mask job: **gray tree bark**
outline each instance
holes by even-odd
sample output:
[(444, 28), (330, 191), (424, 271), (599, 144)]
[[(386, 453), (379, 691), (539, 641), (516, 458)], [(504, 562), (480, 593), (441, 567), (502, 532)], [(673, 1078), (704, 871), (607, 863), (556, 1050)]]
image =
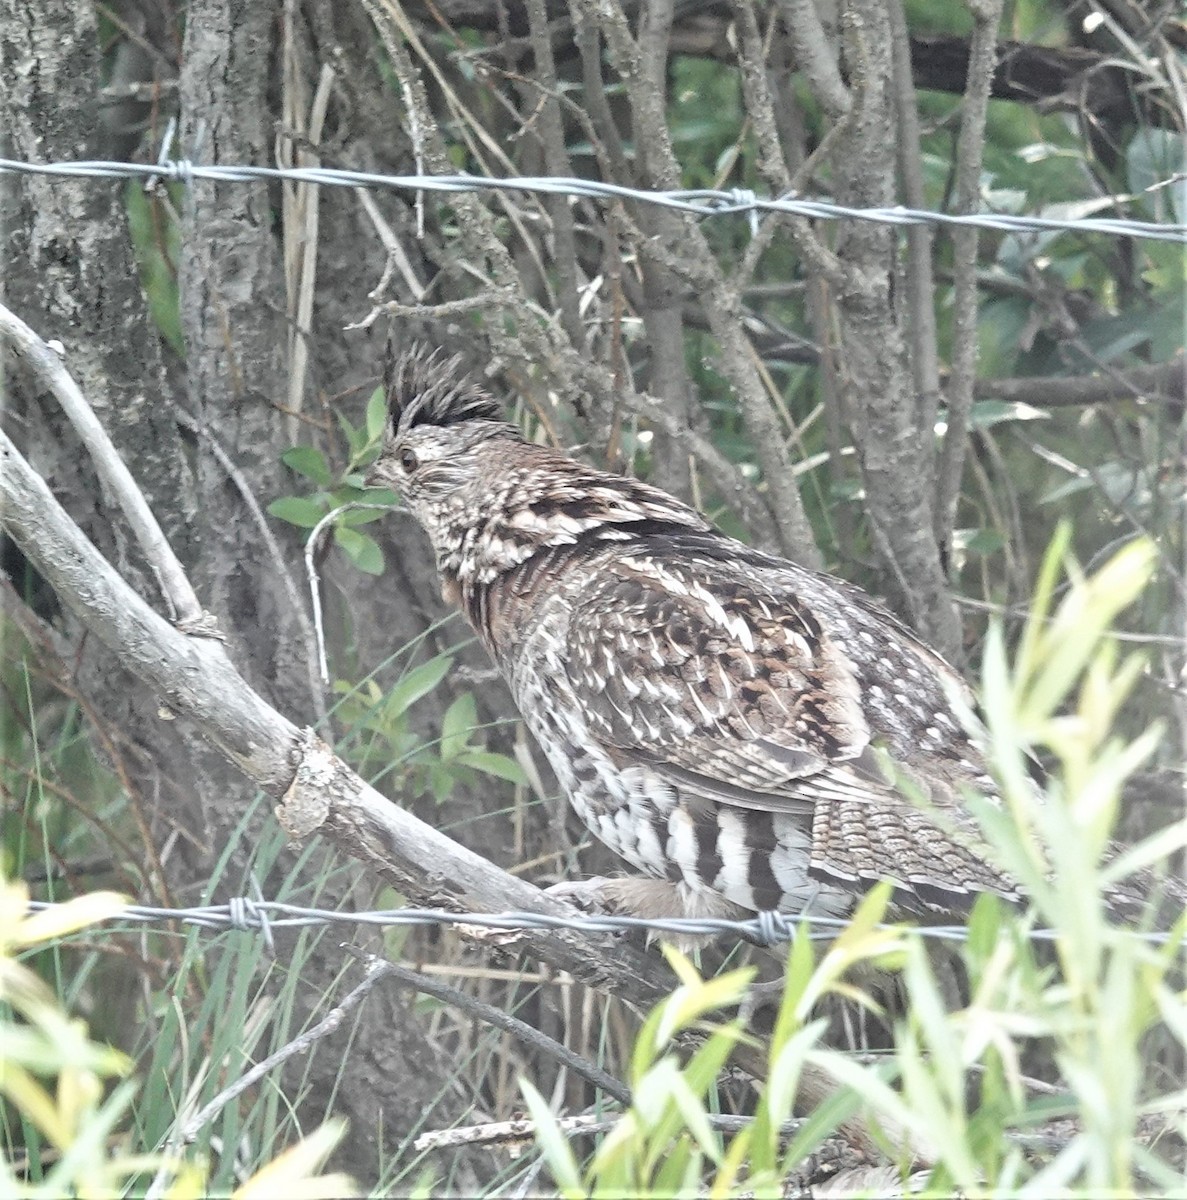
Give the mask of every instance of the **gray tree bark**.
[[(285, 398), (287, 322), (274, 196), (265, 188), (197, 186), (185, 194), (180, 297), (187, 352), (183, 385), (165, 372), (160, 341), (141, 294), (121, 185), (114, 182), (2, 176), (0, 186), (4, 302), (63, 343), (66, 359), (138, 480), (239, 662), (267, 697), (304, 721), (317, 713), (300, 620), (280, 579), (282, 569), (300, 578), (299, 539), (278, 529), (288, 560), (278, 563), (262, 552), (258, 521), (226, 467), (228, 459), (261, 506), (291, 487), (278, 458), (288, 443), (277, 402)], [(231, 837), (243, 871), (251, 862), (255, 837), (240, 822), (257, 791), (197, 737), (179, 738), (177, 725), (159, 720), (159, 699), (125, 673), (121, 654), (105, 648), (67, 611), (66, 646), (79, 657), (78, 687), (128, 753), (125, 769), (146, 809), (155, 844), (146, 847), (155, 900), (198, 893)], [(99, 46), (93, 9), (63, 0), (4, 0), (0, 5), (0, 136), (4, 156), (37, 161), (103, 158), (104, 134), (98, 118)], [(315, 1124), (330, 1099), (351, 1124), (337, 1155), (363, 1183), (378, 1176), (378, 1145), (397, 1146), (436, 1104), (435, 1119), (446, 1125), (462, 1110), (440, 1084), (451, 1068), (427, 1041), (408, 997), (384, 988), (362, 1010), (351, 1043), (361, 1070), (352, 1075), (331, 1048), (313, 1056), (302, 1120)], [(200, 1), (189, 6), (181, 81), (181, 151), (204, 160), (273, 162), (281, 5)], [(8, 361), (2, 379), (6, 423), (80, 525), (145, 599), (159, 607), (157, 586), (66, 421), (19, 365)], [(402, 580), (366, 651), (377, 660), (422, 630), (431, 566), (420, 553), (422, 572)], [(335, 391), (373, 370), (374, 354), (350, 369), (336, 332), (361, 299), (340, 285), (327, 305), (334, 347), (317, 360), (312, 375)], [(361, 278), (359, 210), (348, 195), (334, 197), (329, 276)], [(301, 996), (314, 1005), (341, 972), (340, 934), (322, 940)], [(347, 19), (330, 3), (312, 7), (315, 32), (301, 25), (307, 43), (353, 36)], [(176, 824), (189, 831), (162, 863), (158, 853)], [(353, 115), (369, 126), (381, 116), (374, 104)], [(350, 898), (365, 907), (373, 884)], [(296, 858), (288, 853), (274, 869), (283, 872)]]

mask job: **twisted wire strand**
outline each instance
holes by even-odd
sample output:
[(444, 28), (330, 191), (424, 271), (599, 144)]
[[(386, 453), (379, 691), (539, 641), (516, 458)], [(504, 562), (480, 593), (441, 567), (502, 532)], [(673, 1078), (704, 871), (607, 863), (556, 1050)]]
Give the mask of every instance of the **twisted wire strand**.
[(68, 178), (171, 180), (190, 186), (199, 181), (230, 182), (284, 181), (331, 186), (442, 193), (495, 191), (634, 201), (705, 217), (744, 215), (754, 220), (759, 214), (772, 213), (824, 220), (851, 219), (899, 226), (914, 225), (966, 226), (1016, 234), (1090, 233), (1187, 244), (1187, 225), (1117, 218), (1059, 218), (992, 213), (956, 214), (898, 206), (857, 209), (827, 200), (797, 196), (761, 197), (749, 189), (644, 190), (612, 183), (575, 178), (529, 176), (498, 178), (469, 175), (389, 175), (326, 167), (281, 167), (197, 164), (187, 159), (163, 159), (153, 164), (101, 160), (39, 163), (0, 159), (0, 172)]
[[(173, 921), (208, 929), (260, 931), (267, 941), (276, 929), (362, 924), (386, 927), (404, 926), (473, 927), (500, 931), (557, 930), (594, 934), (638, 930), (676, 935), (727, 935), (769, 946), (805, 936), (812, 940), (830, 940), (850, 923), (843, 918), (763, 912), (744, 920), (709, 918), (652, 918), (579, 914), (569, 917), (527, 912), (483, 913), (459, 913), (436, 909), (411, 908), (355, 912), (329, 910), (239, 896), (223, 904), (191, 907), (162, 907), (131, 905), (105, 918), (105, 923), (126, 922), (143, 925)], [(964, 925), (910, 925), (882, 923), (873, 928), (910, 931), (927, 938), (946, 941), (967, 941), (968, 931)], [(1171, 935), (1165, 931), (1125, 930), (1126, 935), (1156, 945), (1166, 944)], [(1053, 929), (1037, 928), (1027, 934), (1034, 941), (1052, 941), (1059, 935)], [(60, 907), (54, 902), (29, 901), (29, 911), (41, 912)]]

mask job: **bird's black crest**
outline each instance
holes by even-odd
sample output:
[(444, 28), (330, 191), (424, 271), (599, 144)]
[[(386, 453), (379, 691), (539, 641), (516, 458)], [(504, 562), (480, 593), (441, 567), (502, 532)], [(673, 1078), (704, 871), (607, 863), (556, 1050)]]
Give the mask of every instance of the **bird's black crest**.
[(397, 354), (389, 341), (384, 377), (384, 386), (393, 434), (399, 436), (418, 425), (449, 425), (469, 420), (501, 420), (500, 405), (484, 388), (465, 373), (460, 356), (444, 358), (440, 350), (417, 344)]

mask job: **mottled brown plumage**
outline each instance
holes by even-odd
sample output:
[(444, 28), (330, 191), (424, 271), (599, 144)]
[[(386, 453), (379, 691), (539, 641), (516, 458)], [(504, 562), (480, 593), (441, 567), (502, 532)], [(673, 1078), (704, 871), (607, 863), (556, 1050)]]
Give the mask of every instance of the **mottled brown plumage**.
[[(444, 596), (461, 608), (493, 656), (568, 797), (590, 829), (645, 878), (603, 883), (602, 900), (644, 914), (724, 915), (766, 909), (842, 916), (875, 881), (891, 879), (899, 907), (914, 912), (964, 910), (982, 890), (1017, 899), (1017, 887), (981, 854), (963, 800), (966, 789), (993, 795), (981, 753), (968, 734), (970, 699), (959, 677), (942, 659), (861, 590), (726, 537), (685, 503), (643, 483), (597, 470), (525, 439), (501, 419), (493, 399), (436, 354), (404, 355), (387, 373), (392, 427), (371, 479), (400, 493), (433, 542)], [(922, 795), (942, 818), (929, 817)]]

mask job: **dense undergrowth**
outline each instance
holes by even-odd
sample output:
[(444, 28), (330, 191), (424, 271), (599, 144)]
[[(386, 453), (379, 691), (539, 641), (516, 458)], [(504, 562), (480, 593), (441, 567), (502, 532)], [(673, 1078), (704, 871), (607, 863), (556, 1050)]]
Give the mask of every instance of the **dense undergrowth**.
[[(983, 708), (1003, 805), (974, 802), (990, 852), (1028, 886), (1033, 903), (1019, 912), (988, 896), (977, 902), (967, 928), (947, 932), (967, 983), (956, 1005), (930, 951), (937, 932), (885, 921), (888, 891), (876, 888), (842, 934), (820, 942), (805, 928), (788, 951), (783, 994), (771, 1035), (759, 1040), (734, 1015), (754, 972), (743, 966), (706, 979), (676, 951), (667, 952), (680, 986), (637, 1029), (627, 1058), (607, 1060), (629, 1083), (634, 1100), (587, 1156), (528, 1076), (520, 1081), (536, 1130), (537, 1153), (509, 1165), (495, 1191), (530, 1169), (538, 1185), (567, 1195), (783, 1195), (856, 1120), (881, 1143), (891, 1166), (850, 1180), (878, 1194), (895, 1177), (930, 1195), (1176, 1195), (1182, 1179), (1183, 1052), (1187, 1035), (1180, 956), (1186, 922), (1173, 896), (1157, 904), (1160, 873), (1184, 843), (1183, 821), (1118, 855), (1109, 848), (1124, 784), (1154, 751), (1160, 729), (1129, 738), (1116, 734), (1116, 715), (1144, 666), (1142, 655), (1122, 653), (1109, 628), (1147, 583), (1152, 547), (1134, 540), (1087, 577), (1067, 556), (1066, 534), (1048, 552), (1030, 619), (1010, 656), (999, 628), (990, 630), (983, 671)], [(84, 895), (52, 913), (25, 915), (26, 887), (9, 884), (0, 907), (0, 991), (7, 1013), (1, 1039), (5, 1194), (102, 1195), (141, 1191), (157, 1175), (158, 1194), (179, 1197), (238, 1187), (237, 1195), (330, 1195), (347, 1186), (343, 1177), (309, 1178), (334, 1139), (329, 1127), (267, 1165), (292, 1138), (293, 1095), (271, 1079), (221, 1112), (199, 1140), (206, 1153), (179, 1148), (176, 1132), (211, 1093), (298, 1032), (287, 1019), (301, 972), (303, 934), (286, 962), (264, 961), (254, 936), (191, 930), (182, 937), (178, 972), (144, 989), (140, 1019), (155, 1032), (130, 1058), (64, 1011), (86, 1009), (98, 957), (119, 950), (153, 957), (155, 940), (180, 936), (93, 928), (120, 905), (112, 892)], [(822, 1007), (831, 998), (885, 1018), (869, 979), (896, 977), (903, 997), (889, 1047), (879, 1054), (855, 1054), (831, 1044)], [(749, 1123), (729, 1135), (714, 1128), (722, 1071), (740, 1044), (761, 1055), (767, 1072)], [(449, 1174), (405, 1146), (390, 1148), (388, 1184), (394, 1191), (450, 1189)], [(1145, 928), (1125, 927), (1109, 917), (1108, 888), (1132, 876), (1156, 891)], [(830, 1079), (835, 1093), (805, 1119), (796, 1110), (806, 1073)], [(1027, 759), (1038, 753), (1050, 764), (1044, 804), (1036, 804)], [(489, 1039), (443, 1088), (492, 1063)], [(313, 853), (294, 875), (317, 872)], [(1039, 1078), (1027, 1073), (1038, 1058), (1046, 1064)]]

